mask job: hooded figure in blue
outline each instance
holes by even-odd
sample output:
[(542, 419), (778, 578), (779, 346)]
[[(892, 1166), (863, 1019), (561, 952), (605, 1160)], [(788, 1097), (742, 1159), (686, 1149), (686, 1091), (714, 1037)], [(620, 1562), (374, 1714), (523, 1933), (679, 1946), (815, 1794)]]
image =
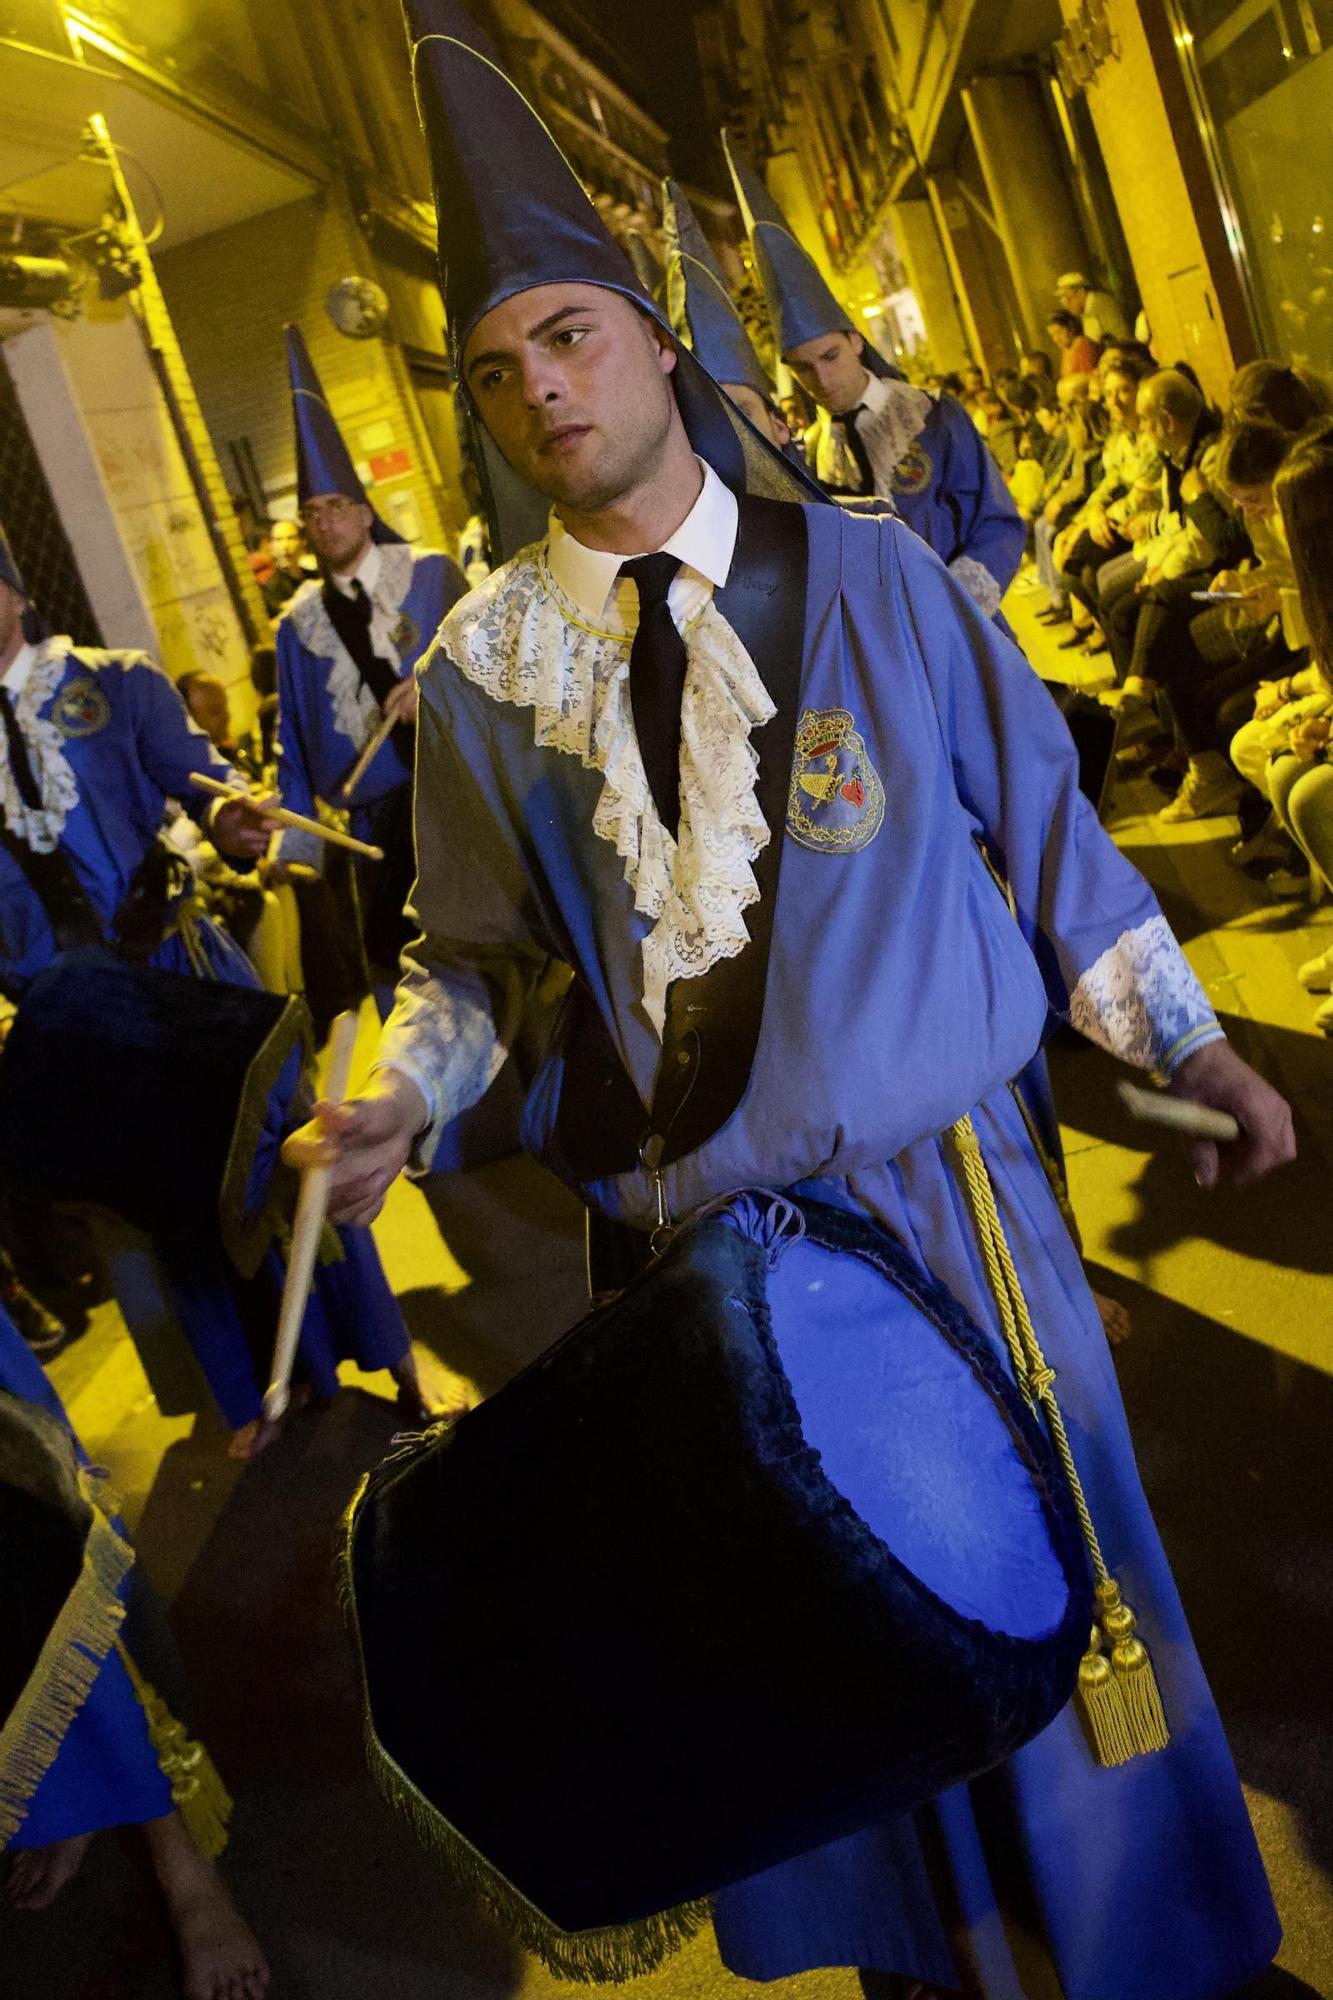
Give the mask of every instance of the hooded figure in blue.
[[(278, 783), (283, 805), (306, 816), (315, 816), (319, 804), (350, 811), (351, 832), (386, 849), (383, 864), (368, 863), (358, 877), (363, 935), (372, 982), (387, 995), (407, 933), (400, 914), (411, 883), (410, 802), (416, 696), (414, 669), (446, 611), (467, 590), (462, 575), (448, 556), (410, 548), (372, 509), (315, 373), (300, 328), (288, 326), (286, 336), (296, 434), (298, 503), (305, 532), (324, 574), (295, 593), (277, 629), (279, 718)], [(312, 837), (286, 828), (276, 848), (279, 862), (322, 869), (326, 848)], [(369, 740), (389, 716), (396, 724), (358, 777), (349, 800), (343, 789)]]
[[(86, 934), (116, 939), (119, 913), (132, 908), (160, 854), (158, 840), (168, 799), (177, 800), (202, 823), (218, 851), (250, 864), (267, 849), (273, 824), (258, 805), (214, 801), (192, 788), (192, 774), (201, 773), (249, 789), (193, 721), (168, 677), (142, 653), (75, 647), (66, 636), (36, 637), (23, 580), (0, 536), (0, 918), (0, 989), (20, 1004), (27, 987), (59, 954), (73, 908)], [(252, 1343), (255, 1326), (275, 1328), (284, 1271), (279, 1251), (271, 1245), (255, 1278), (242, 1282), (217, 1241), (214, 1253), (181, 1255), (158, 1245), (158, 1265), (168, 1298), (241, 1457), (267, 1439)], [(416, 1409), (421, 1399), (407, 1333), (368, 1230), (343, 1231), (344, 1261), (320, 1267), (303, 1325), (300, 1371), (320, 1394), (336, 1392), (338, 1360), (355, 1358), (364, 1369), (391, 1368)], [(211, 920), (195, 916), (181, 890), (163, 885), (159, 940), (148, 961), (166, 970), (258, 987), (257, 976), (239, 947)], [(270, 1100), (259, 1172), (269, 1174), (300, 1075), (299, 1053), (293, 1051)]]
[[(288, 1158), (331, 1168), (335, 1213), (371, 1216), (398, 1168), (428, 1159), (440, 1124), (476, 1098), (502, 1059), (535, 968), (554, 953), (574, 970), (574, 1007), (527, 1104), (526, 1138), (594, 1211), (642, 1234), (741, 1188), (796, 1189), (870, 1217), (949, 1288), (1010, 1364), (989, 1268), (958, 1183), (951, 1127), (971, 1116), (1013, 1261), (1062, 1395), (1094, 1521), (1154, 1656), (1171, 1731), (1169, 1745), (1107, 1769), (1094, 1760), (1072, 1707), (1003, 1767), (909, 1819), (873, 1826), (717, 1893), (714, 1919), (725, 1962), (752, 1980), (840, 1964), (883, 1978), (1012, 2000), (1048, 1987), (1071, 2000), (1198, 2000), (1230, 1993), (1270, 1962), (1280, 1933), (1235, 1771), (1138, 1478), (1105, 1336), (1081, 1263), (1009, 1085), (1034, 1055), (1050, 1007), (1130, 1065), (1169, 1072), (1177, 1094), (1234, 1108), (1244, 1131), (1229, 1164), (1259, 1172), (1291, 1154), (1288, 1108), (1236, 1057), (1145, 883), (1107, 838), (1078, 789), (1072, 741), (1041, 682), (935, 554), (899, 521), (808, 503), (684, 349), (674, 347), (551, 139), (453, 0), (409, 0), (415, 83), (433, 157), (446, 303), (453, 342), (498, 475), (555, 504), (545, 525), (447, 618), (421, 680), (415, 944), (366, 1090), (288, 1141)], [(692, 995), (716, 968), (731, 982), (713, 1030), (692, 1031)], [(846, 1426), (880, 1425), (888, 1452), (900, 1410), (844, 1409)], [(448, 856), (465, 837), (474, 869), (460, 884)], [(623, 1119), (604, 1087), (618, 1067), (627, 1074)]]
[(839, 498), (879, 496), (928, 543), (987, 615), (994, 615), (1019, 566), (1025, 545), (1025, 528), (987, 447), (960, 404), (947, 395), (935, 396), (904, 381), (853, 328), (813, 260), (795, 238), (764, 183), (724, 132), (723, 141), (778, 351), (821, 411), (803, 440), (811, 467), (826, 489)]

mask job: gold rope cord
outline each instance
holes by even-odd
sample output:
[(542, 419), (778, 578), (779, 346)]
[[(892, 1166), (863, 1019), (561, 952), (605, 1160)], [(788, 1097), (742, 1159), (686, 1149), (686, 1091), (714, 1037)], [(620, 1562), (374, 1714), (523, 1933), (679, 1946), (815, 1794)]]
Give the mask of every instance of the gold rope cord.
[(190, 1736), (154, 1688), (143, 1678), (124, 1644), (117, 1639), (117, 1650), (145, 1718), (149, 1736), (161, 1769), (170, 1786), (172, 1799), (190, 1836), (202, 1854), (213, 1860), (226, 1846), (232, 1801), (205, 1747)]
[(1004, 1232), (991, 1180), (971, 1116), (956, 1120), (952, 1130), (981, 1251), (1018, 1384), (1033, 1410), (1040, 1410), (1062, 1466), (1089, 1553), (1095, 1581), (1097, 1619), (1079, 1669), (1078, 1698), (1098, 1762), (1109, 1767), (1166, 1747), (1169, 1734), (1155, 1673), (1147, 1649), (1135, 1635), (1136, 1620), (1107, 1567), (1055, 1393), (1056, 1375), (1044, 1356)]

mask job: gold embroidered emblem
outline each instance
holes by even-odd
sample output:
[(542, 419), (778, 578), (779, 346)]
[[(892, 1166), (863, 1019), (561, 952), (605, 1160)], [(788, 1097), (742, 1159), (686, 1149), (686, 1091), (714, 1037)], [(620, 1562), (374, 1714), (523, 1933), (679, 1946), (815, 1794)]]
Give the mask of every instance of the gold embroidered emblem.
[(914, 495), (924, 492), (933, 480), (933, 462), (919, 442), (914, 439), (894, 470), (892, 481), (894, 491)]
[(420, 641), (420, 630), (417, 624), (406, 612), (401, 612), (392, 628), (391, 637), (392, 643), (402, 661), (417, 649)]
[(864, 849), (883, 825), (885, 792), (852, 714), (843, 708), (804, 711), (797, 730), (786, 826), (795, 841), (808, 848), (850, 853)]
[(50, 718), (63, 737), (69, 739), (89, 737), (104, 728), (110, 720), (111, 710), (107, 696), (93, 677), (81, 676), (67, 684), (58, 695), (50, 711)]

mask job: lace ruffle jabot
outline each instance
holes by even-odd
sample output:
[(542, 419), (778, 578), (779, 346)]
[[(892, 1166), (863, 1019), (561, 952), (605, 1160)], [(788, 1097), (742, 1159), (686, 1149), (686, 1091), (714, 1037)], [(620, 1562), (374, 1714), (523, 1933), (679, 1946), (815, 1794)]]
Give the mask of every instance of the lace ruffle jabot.
[(42, 803), (32, 808), (21, 799), (8, 756), (0, 756), (0, 803), (8, 829), (36, 853), (51, 853), (56, 847), (70, 812), (78, 802), (78, 784), (64, 752), (64, 737), (54, 723), (38, 715), (54, 694), (64, 676), (72, 642), (60, 636), (45, 642), (25, 685), (14, 704), (16, 720), (26, 743)]
[[(324, 604), (322, 583), (313, 579), (294, 595), (287, 610), (303, 647), (314, 656), (329, 663), (327, 686), (334, 728), (359, 747), (379, 717), (379, 707), (333, 627)], [(415, 561), (410, 545), (387, 543), (380, 545), (380, 566), (373, 597), (375, 608), (390, 618), (399, 610), (412, 586)]]
[(471, 682), (496, 701), (533, 709), (535, 743), (575, 756), (604, 779), (593, 817), (594, 835), (614, 845), (639, 913), (654, 923), (643, 945), (643, 1003), (659, 1035), (663, 1031), (667, 990), (674, 980), (699, 976), (749, 943), (742, 912), (759, 897), (751, 863), (771, 837), (756, 796), (757, 759), (749, 735), (775, 713), (772, 702), (750, 657), (711, 599), (686, 633), (687, 669), (682, 702), (680, 841), (663, 826), (651, 797), (633, 725), (629, 684), (630, 638), (588, 627), (551, 577), (540, 545), (522, 553), (451, 611), (440, 632), (448, 656)]

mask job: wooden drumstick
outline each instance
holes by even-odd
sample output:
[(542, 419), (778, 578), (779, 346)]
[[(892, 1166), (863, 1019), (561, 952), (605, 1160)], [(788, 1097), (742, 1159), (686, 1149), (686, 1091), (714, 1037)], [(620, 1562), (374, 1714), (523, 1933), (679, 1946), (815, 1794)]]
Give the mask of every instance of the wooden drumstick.
[(1232, 1143), (1240, 1137), (1241, 1127), (1233, 1116), (1162, 1092), (1145, 1090), (1124, 1079), (1117, 1083), (1117, 1091), (1123, 1105), (1136, 1120), (1181, 1133), (1186, 1137), (1207, 1139), (1222, 1143)]
[(376, 861), (384, 859), (382, 848), (361, 841), (317, 820), (269, 803), (251, 793), (201, 773), (191, 773), (190, 783), (196, 788), (225, 800), (241, 802), (261, 810), (279, 825), (305, 832), (327, 843), (337, 845)]
[(358, 756), (347, 778), (340, 788), (340, 795), (344, 802), (349, 800), (375, 757), (389, 738), (399, 719), (395, 714), (382, 717), (378, 725), (366, 742)]
[[(303, 1170), (292, 1232), (269, 1387), (263, 1398), (263, 1415), (268, 1422), (277, 1423), (288, 1407), (291, 1376), (329, 1198), (330, 1169), (313, 1165)], [(345, 1096), (358, 1027), (357, 1012), (349, 1010), (338, 1015), (331, 1028), (329, 1070), (322, 1101), (339, 1105)]]

